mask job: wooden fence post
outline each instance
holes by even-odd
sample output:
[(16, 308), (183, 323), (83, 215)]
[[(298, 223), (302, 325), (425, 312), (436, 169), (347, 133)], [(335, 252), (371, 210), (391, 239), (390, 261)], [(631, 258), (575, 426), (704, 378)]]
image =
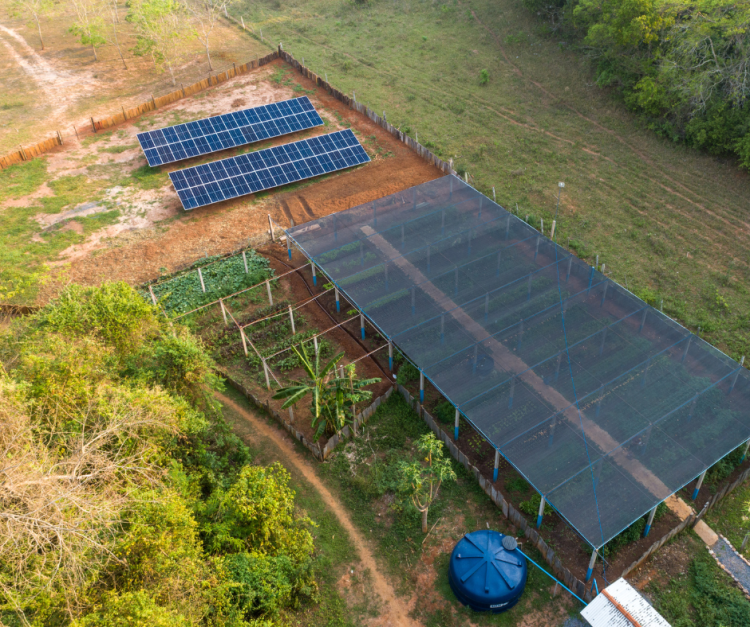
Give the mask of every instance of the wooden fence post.
[(90, 118), (92, 124), (93, 132), (96, 133), (97, 131), (95, 123), (93, 119), (93, 117)]

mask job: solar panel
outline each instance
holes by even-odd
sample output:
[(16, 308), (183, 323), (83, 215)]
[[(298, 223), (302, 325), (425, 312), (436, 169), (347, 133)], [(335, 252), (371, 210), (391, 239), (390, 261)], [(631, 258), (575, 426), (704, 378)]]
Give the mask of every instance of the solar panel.
[(170, 178), (186, 211), (191, 209), (252, 193), (368, 162), (369, 158), (352, 131), (347, 129), (329, 134), (238, 156), (169, 173)]
[(297, 98), (225, 114), (174, 126), (138, 134), (137, 138), (149, 163), (152, 167), (255, 142), (323, 125), (322, 120), (307, 96)]

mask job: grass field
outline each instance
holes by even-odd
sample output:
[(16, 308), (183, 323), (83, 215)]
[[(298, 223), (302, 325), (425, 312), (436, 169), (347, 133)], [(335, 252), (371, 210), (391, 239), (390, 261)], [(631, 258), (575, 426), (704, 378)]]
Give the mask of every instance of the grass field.
[[(716, 506), (706, 513), (705, 519), (711, 528), (725, 536), (734, 547), (739, 551), (743, 540), (746, 534), (750, 533), (750, 486), (746, 484), (739, 487)], [(750, 557), (750, 546), (746, 546), (742, 553), (746, 557)]]
[[(750, 178), (730, 161), (721, 161), (663, 141), (648, 131), (610, 94), (595, 87), (585, 57), (557, 41), (538, 35), (539, 23), (515, 0), (409, 0), (404, 2), (295, 0), (286, 2), (241, 0), (235, 10), (264, 25), (264, 33), (340, 88), (379, 112), (385, 110), (388, 120), (446, 159), (453, 158), (460, 173), (469, 172), (471, 183), (489, 196), (495, 186), (498, 202), (538, 225), (542, 216), (548, 226), (554, 214), (558, 181), (565, 181), (556, 238), (593, 264), (597, 255), (610, 276), (658, 307), (663, 299), (663, 310), (736, 358), (749, 351), (750, 294), (746, 288), (750, 276), (746, 206), (750, 196)], [(487, 69), (489, 83), (480, 85), (480, 72)]]

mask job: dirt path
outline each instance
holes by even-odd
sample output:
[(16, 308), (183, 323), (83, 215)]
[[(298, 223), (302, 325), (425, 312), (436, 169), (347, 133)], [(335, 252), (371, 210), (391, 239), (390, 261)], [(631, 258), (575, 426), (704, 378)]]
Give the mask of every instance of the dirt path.
[[(36, 52), (26, 41), (23, 37), (13, 30), (0, 24), (0, 41), (17, 64), (30, 79), (34, 81), (47, 98), (47, 103), (53, 107), (52, 112), (53, 116), (57, 117), (64, 113), (73, 101), (77, 100), (76, 94), (82, 93), (83, 89), (93, 87), (94, 81), (84, 76), (74, 76), (68, 72), (56, 71), (51, 64)], [(69, 89), (74, 82), (77, 89)], [(59, 97), (60, 92), (67, 95), (63, 98)]]
[(374, 589), (382, 602), (381, 617), (383, 627), (420, 627), (420, 624), (409, 618), (407, 605), (397, 597), (394, 590), (379, 570), (375, 560), (366, 542), (354, 526), (345, 510), (319, 478), (308, 462), (299, 455), (291, 443), (279, 432), (223, 394), (215, 393), (216, 398), (247, 420), (260, 433), (271, 440), (285, 455), (286, 462), (292, 464), (303, 475), (305, 479), (321, 496), (325, 503), (335, 515), (342, 526), (350, 536), (364, 567), (370, 571)]

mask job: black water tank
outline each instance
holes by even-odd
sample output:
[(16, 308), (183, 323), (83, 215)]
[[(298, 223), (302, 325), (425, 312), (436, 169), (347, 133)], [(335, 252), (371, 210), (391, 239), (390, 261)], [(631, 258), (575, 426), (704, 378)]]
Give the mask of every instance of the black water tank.
[(524, 591), (527, 579), (527, 566), (526, 559), (518, 550), (515, 538), (488, 530), (479, 530), (466, 535), (455, 546), (450, 559), (449, 574), (449, 583), (454, 593), (461, 603), (476, 611), (489, 611), (496, 613), (506, 611), (515, 605)]

